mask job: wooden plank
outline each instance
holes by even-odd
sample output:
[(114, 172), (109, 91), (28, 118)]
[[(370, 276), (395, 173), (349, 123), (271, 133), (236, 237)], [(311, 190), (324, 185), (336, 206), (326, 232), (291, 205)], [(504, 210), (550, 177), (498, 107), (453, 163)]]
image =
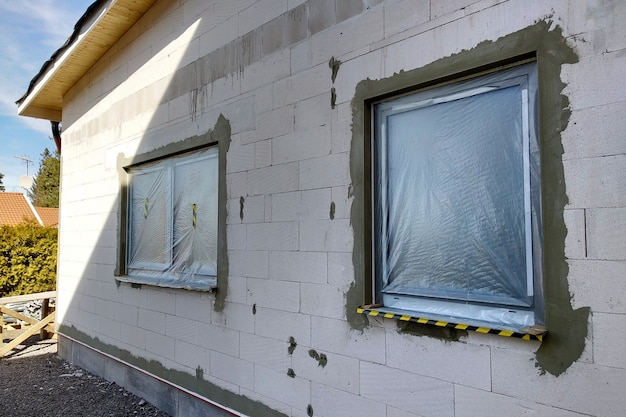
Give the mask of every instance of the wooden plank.
[(0, 298), (0, 305), (18, 302), (30, 301), (42, 299), (56, 298), (58, 292), (54, 291), (31, 294), (15, 296)]
[[(43, 319), (49, 315), (50, 313), (49, 303), (49, 299), (45, 298), (47, 299), (43, 299), (42, 304), (40, 315), (40, 318)], [(40, 330), (40, 339), (42, 340), (49, 339), (51, 335), (47, 332), (47, 326)]]
[(11, 341), (11, 342), (1, 348), (0, 349), (0, 359), (14, 348), (27, 339), (31, 336), (39, 331), (55, 319), (56, 312), (53, 312), (35, 325), (30, 328), (30, 329)]
[[(37, 324), (39, 320), (23, 315), (19, 313), (4, 306), (0, 306), (0, 313), (4, 313), (27, 323), (31, 325), (33, 325)], [(54, 327), (51, 325), (47, 326), (46, 325), (46, 330), (51, 331), (49, 332), (54, 332)]]

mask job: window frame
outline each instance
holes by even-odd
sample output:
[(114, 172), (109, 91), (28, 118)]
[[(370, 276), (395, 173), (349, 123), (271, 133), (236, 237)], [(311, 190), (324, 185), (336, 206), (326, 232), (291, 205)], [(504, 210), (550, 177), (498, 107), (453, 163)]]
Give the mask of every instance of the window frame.
[[(517, 329), (531, 325), (544, 323), (543, 266), (543, 241), (541, 219), (541, 175), (540, 170), (531, 191), (530, 143), (534, 141), (536, 163), (540, 165), (540, 138), (538, 118), (538, 65), (535, 59), (528, 59), (461, 77), (435, 80), (427, 85), (374, 98), (365, 103), (370, 122), (370, 185), (371, 223), (369, 227), (371, 235), (371, 292), (372, 302), (394, 312), (408, 312), (431, 318), (481, 325), (488, 324), (492, 328)], [(377, 194), (386, 192), (386, 188), (379, 190), (377, 186), (378, 166), (378, 144), (381, 139), (379, 131), (381, 112), (387, 115), (446, 102), (480, 93), (481, 83), (493, 84), (496, 78), (498, 86), (495, 90), (514, 85), (523, 85), (524, 76), (530, 79), (530, 84), (522, 88), (523, 124), (522, 122), (524, 178), (524, 212), (526, 263), (526, 288), (534, 303), (529, 307), (480, 302), (475, 300), (436, 299), (411, 295), (398, 297), (398, 303), (383, 295), (381, 272), (387, 257), (380, 255), (381, 247), (386, 247), (386, 225), (380, 226), (376, 222), (386, 223), (386, 217), (379, 214), (386, 210), (376, 206)], [(499, 76), (512, 69), (526, 71), (523, 76)], [(536, 201), (539, 210), (533, 214), (530, 205)], [(479, 83), (474, 87), (462, 89), (473, 83)], [(379, 157), (384, 161), (386, 154)], [(383, 135), (382, 141), (389, 140)], [(383, 167), (383, 177), (387, 170)], [(541, 241), (537, 242), (536, 235)]]

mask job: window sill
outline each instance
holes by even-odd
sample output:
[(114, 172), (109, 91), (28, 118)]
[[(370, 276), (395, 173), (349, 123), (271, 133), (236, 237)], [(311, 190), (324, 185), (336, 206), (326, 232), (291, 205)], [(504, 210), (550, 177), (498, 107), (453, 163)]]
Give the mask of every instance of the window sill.
[(451, 317), (438, 317), (432, 316), (429, 318), (417, 317), (415, 312), (404, 310), (389, 308), (379, 305), (365, 305), (357, 308), (357, 313), (375, 317), (380, 317), (404, 321), (408, 321), (442, 327), (473, 331), (485, 334), (493, 334), (505, 337), (510, 337), (517, 338), (529, 341), (534, 340), (541, 341), (547, 329), (533, 326), (529, 328), (512, 330), (508, 329), (501, 329), (493, 328), (493, 324), (477, 322), (469, 324), (455, 323)]
[(215, 279), (208, 279), (197, 282), (180, 282), (172, 280), (168, 280), (146, 277), (125, 275), (127, 276), (119, 276), (115, 278), (117, 283), (128, 283), (134, 286), (137, 285), (139, 286), (144, 285), (154, 286), (163, 288), (178, 289), (183, 289), (193, 291), (197, 291), (213, 293), (217, 290), (217, 284)]

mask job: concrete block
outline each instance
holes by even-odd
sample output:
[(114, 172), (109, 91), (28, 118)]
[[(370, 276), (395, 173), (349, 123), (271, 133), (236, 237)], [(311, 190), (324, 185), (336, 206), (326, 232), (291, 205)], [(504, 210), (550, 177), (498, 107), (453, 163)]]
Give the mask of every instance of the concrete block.
[(303, 161), (300, 163), (299, 176), (300, 190), (348, 185), (351, 183), (349, 169), (349, 153), (343, 153)]
[(298, 250), (299, 242), (299, 230), (298, 223), (294, 222), (283, 222), (279, 223), (260, 223), (248, 225), (247, 234), (248, 250), (282, 250), (286, 251), (293, 250)]
[(334, 25), (336, 20), (335, 7), (335, 0), (316, 0), (318, 1), (308, 2), (309, 8), (309, 32), (313, 35)]
[(332, 153), (337, 154), (347, 152), (351, 151), (350, 150), (352, 138), (352, 125), (351, 120), (341, 119), (332, 123), (331, 128)]
[(148, 375), (128, 367), (126, 379), (126, 384), (125, 388), (136, 395), (142, 397), (159, 409), (170, 415), (176, 415), (177, 407), (177, 397), (178, 391), (170, 385), (164, 384)]
[(248, 172), (248, 186), (247, 184), (248, 193), (239, 195), (261, 195), (285, 192), (294, 191), (298, 189), (299, 181), (299, 163), (290, 163), (288, 164), (282, 164), (278, 166), (272, 166), (265, 168), (256, 169)]
[(300, 131), (272, 139), (272, 160), (274, 166), (283, 163), (304, 160), (331, 154), (331, 142), (330, 125), (312, 128), (304, 131)]
[[(241, 199), (235, 200), (235, 207), (239, 210), (240, 220), (244, 223), (260, 223), (265, 221), (265, 198), (261, 195), (257, 196), (251, 196), (247, 197), (242, 200)], [(243, 214), (243, 219), (240, 218)]]
[(584, 414), (619, 417), (626, 405), (626, 397), (622, 395), (624, 378), (626, 378), (626, 370), (621, 369), (575, 362), (568, 370), (557, 378), (549, 374), (541, 375), (541, 371), (535, 366), (534, 353), (528, 353), (496, 348), (492, 350), (492, 392), (501, 394), (546, 405)]
[(273, 309), (265, 308), (257, 308), (254, 322), (255, 326), (254, 334), (286, 342), (285, 349), (291, 336), (295, 339), (298, 344), (307, 345), (311, 345), (311, 318), (307, 315), (295, 313), (290, 313)]
[(138, 327), (147, 330), (158, 333), (158, 334), (165, 335), (165, 314), (163, 313), (150, 310), (146, 309), (139, 309), (138, 314)]
[[(220, 352), (226, 354), (233, 354), (239, 351), (239, 337), (240, 331), (235, 328), (243, 326), (231, 326), (230, 328), (209, 324), (199, 324), (199, 338), (198, 345), (208, 350)], [(229, 317), (234, 319), (236, 315), (231, 313)]]
[[(247, 187), (247, 172), (238, 172), (240, 173), (227, 174), (226, 178), (227, 188), (227, 198), (237, 198), (243, 195), (244, 196), (248, 194)], [(234, 218), (238, 219), (238, 213), (229, 213), (229, 220)]]
[(271, 280), (315, 283), (322, 284), (327, 283), (327, 272), (328, 258), (326, 253), (320, 252), (304, 252), (282, 251), (271, 251), (269, 257), (269, 276)]
[(147, 331), (145, 336), (146, 338), (146, 351), (150, 352), (162, 358), (175, 358), (175, 339), (151, 331)]
[(623, 238), (626, 234), (626, 208), (608, 208), (604, 209), (591, 209), (587, 210), (587, 250), (588, 258), (593, 259), (618, 260), (626, 260), (626, 239)]
[(574, 308), (589, 306), (595, 312), (601, 312), (619, 314), (626, 314), (626, 268), (626, 262), (620, 261), (590, 261), (569, 260), (569, 274), (568, 279), (570, 291), (572, 295), (572, 304)]
[(385, 363), (385, 329), (372, 327), (359, 331), (353, 330), (345, 320), (340, 320), (318, 317), (311, 317), (311, 342), (309, 345), (317, 349), (338, 354), (344, 354), (349, 351), (352, 357), (365, 361), (369, 361), (379, 363)]
[(255, 149), (254, 144), (247, 145), (231, 146), (227, 155), (227, 173), (239, 172), (254, 169), (255, 165), (254, 163), (255, 159)]
[(281, 372), (285, 371), (292, 366), (292, 357), (288, 352), (289, 345), (288, 340), (278, 340), (245, 333), (241, 333), (240, 356), (241, 359)]
[(289, 10), (286, 14), (285, 17), (284, 46), (292, 45), (306, 38), (308, 34), (308, 4), (304, 3), (294, 7), (289, 5)]
[(557, 417), (584, 417), (581, 414), (553, 407), (550, 407), (530, 401), (493, 393), (461, 385), (455, 385), (455, 417), (471, 417), (475, 416), (490, 417), (501, 417), (503, 410), (506, 410), (506, 415), (513, 417), (524, 417), (530, 415)]
[[(622, 102), (626, 96), (626, 87), (620, 82), (623, 74), (622, 70), (626, 64), (626, 56), (617, 52), (588, 57), (575, 64), (563, 66), (561, 77), (566, 86), (563, 93), (569, 97), (571, 109), (580, 109)], [(595, 77), (587, 77), (591, 72)]]
[[(232, 16), (231, 18), (213, 27), (199, 35), (199, 56), (204, 56), (233, 41), (238, 38), (238, 16)], [(204, 16), (198, 29), (200, 32), (204, 25)]]
[(185, 293), (176, 293), (176, 316), (179, 317), (191, 319), (198, 322), (210, 323), (210, 318), (213, 307), (213, 299), (208, 295), (201, 293)]
[(274, 109), (274, 84), (268, 84), (257, 88), (254, 92), (254, 103), (256, 113), (259, 114), (265, 113)]
[[(401, 333), (396, 330), (388, 330), (386, 340), (386, 364), (391, 367), (405, 370), (417, 374), (477, 388), (487, 390), (491, 389), (490, 360), (490, 346), (481, 346), (459, 343), (448, 343), (432, 338), (417, 337)], [(420, 351), (420, 355), (410, 355), (416, 351)]]
[(332, 203), (334, 203), (334, 219), (349, 219), (351, 216), (351, 211), (353, 199), (350, 195), (351, 195), (351, 186), (341, 186), (339, 187), (333, 187), (332, 192)]
[(345, 294), (342, 288), (328, 285), (302, 283), (300, 286), (300, 312), (314, 316), (319, 316), (338, 319), (345, 319)]
[(353, 236), (351, 224), (349, 219), (337, 219), (333, 220), (304, 221), (300, 223), (300, 250), (307, 251), (351, 252), (353, 248)]
[[(227, 325), (227, 330), (240, 331), (250, 333), (254, 333), (254, 323), (251, 306), (244, 304), (240, 304), (231, 302), (227, 304), (223, 311), (219, 312), (212, 312), (212, 324), (226, 328)], [(200, 338), (202, 344), (203, 336), (201, 331)]]
[(319, 95), (296, 103), (295, 110), (295, 126), (296, 132), (298, 132), (320, 126), (330, 124), (331, 120), (331, 96), (330, 91)]
[(364, 397), (316, 383), (312, 383), (311, 388), (311, 403), (313, 410), (313, 415), (322, 417), (341, 416), (378, 417), (386, 415), (386, 408), (384, 404)]
[(229, 275), (228, 282), (228, 287), (227, 302), (231, 302), (235, 303), (244, 304), (246, 303), (247, 295), (247, 278), (245, 277)]
[(593, 356), (596, 364), (626, 369), (626, 348), (624, 344), (615, 342), (616, 335), (623, 334), (622, 332), (626, 330), (626, 315), (618, 314), (594, 313), (593, 318)]
[(331, 387), (358, 395), (359, 393), (359, 360), (345, 356), (314, 350), (319, 354), (324, 354), (327, 358), (327, 362), (325, 366), (321, 366), (319, 362), (309, 354), (311, 347), (299, 345), (293, 352), (293, 362), (292, 366), (297, 376)]
[(250, 305), (256, 305), (257, 307), (265, 307), (294, 312), (298, 312), (300, 308), (300, 287), (298, 283), (262, 279), (249, 278), (247, 284), (248, 293), (247, 302)]
[(336, 20), (338, 23), (348, 19), (361, 13), (364, 11), (364, 4), (363, 0), (345, 0), (336, 2)]
[(262, 26), (261, 33), (262, 31), (262, 55), (268, 55), (283, 47), (283, 36), (285, 29), (285, 15), (280, 15)]
[[(274, 101), (276, 107), (280, 107), (285, 106), (299, 102), (308, 98), (314, 97), (329, 91), (331, 87), (331, 74), (327, 61), (314, 67), (301, 71), (294, 72), (292, 76), (280, 80), (275, 83), (274, 92), (275, 92)], [(295, 62), (292, 60), (292, 68)], [(306, 43), (301, 44), (306, 46)], [(304, 63), (299, 64), (304, 66)]]
[(103, 338), (105, 337), (112, 340), (116, 342), (121, 340), (121, 323), (115, 320), (100, 316), (98, 321), (95, 324), (95, 328), (97, 333)]
[(563, 162), (567, 184), (567, 192), (569, 199), (568, 207), (575, 208), (620, 207), (626, 206), (626, 195), (623, 191), (626, 183), (626, 154), (596, 158), (569, 160)]
[(285, 415), (290, 415), (292, 408), (291, 406), (284, 403), (276, 400), (272, 398), (262, 395), (254, 391), (247, 390), (244, 388), (240, 388), (240, 394), (254, 401), (257, 401), (261, 403), (266, 405), (272, 409), (284, 414)]
[(367, 47), (371, 44), (384, 38), (384, 15), (383, 8), (374, 8), (354, 19), (334, 26), (312, 38), (312, 61), (313, 65), (325, 63), (329, 81), (331, 73), (327, 64), (331, 57), (342, 59), (342, 55)]
[(310, 38), (297, 44), (290, 49), (290, 64), (291, 74), (296, 74), (312, 67), (312, 43)]
[(287, 11), (287, 0), (260, 0), (239, 13), (239, 36), (242, 36), (266, 23)]
[(565, 254), (568, 259), (584, 259), (586, 256), (586, 242), (585, 229), (586, 215), (585, 210), (570, 210), (566, 209), (564, 212), (564, 218), (567, 229), (567, 235), (565, 241)]
[(626, 154), (626, 143), (623, 139), (623, 133), (626, 129), (626, 120), (622, 116), (626, 111), (626, 100), (609, 104), (573, 111), (566, 130), (562, 134), (562, 140), (565, 152), (563, 156), (563, 160), (598, 157)]
[(384, 21), (385, 37), (395, 34), (430, 21), (430, 10), (431, 8), (429, 0), (420, 0), (416, 2), (415, 0), (399, 0), (401, 1), (388, 2), (384, 4)]
[(330, 285), (337, 286), (344, 288), (348, 288), (353, 281), (354, 283), (354, 270), (352, 258), (352, 253), (332, 253), (328, 253), (328, 282)]
[(284, 221), (293, 221), (317, 219), (329, 219), (330, 213), (331, 193), (331, 189), (327, 188), (318, 189), (300, 192), (281, 193), (272, 195), (272, 220), (277, 222)]
[(191, 343), (197, 343), (198, 339), (198, 321), (178, 316), (166, 315), (166, 336), (170, 337), (177, 340), (185, 341)]
[(254, 383), (255, 391), (264, 396), (271, 398), (299, 409), (306, 409), (307, 405), (311, 403), (311, 390), (310, 381), (298, 377), (292, 378), (286, 374), (286, 369), (283, 373), (258, 365), (254, 365)]
[(384, 66), (384, 60), (381, 50), (377, 50), (346, 61), (342, 63), (338, 72), (335, 84), (337, 97), (335, 102), (339, 103), (350, 102), (354, 96), (356, 87), (358, 83), (368, 78), (373, 80), (380, 79), (382, 75)]
[(142, 287), (142, 291), (146, 291), (146, 308), (156, 311), (171, 314), (175, 314), (175, 291), (167, 289), (152, 287)]
[(232, 414), (203, 401), (200, 401), (195, 397), (183, 392), (178, 392), (178, 416), (195, 417), (227, 417), (232, 416)]
[(264, 56), (263, 58), (250, 64), (243, 69), (243, 78), (241, 84), (241, 90), (243, 94), (282, 79), (286, 78), (290, 75), (291, 61), (290, 52), (289, 48), (284, 48), (276, 51), (269, 55)]
[(365, 362), (361, 362), (360, 377), (361, 396), (408, 411), (417, 410), (425, 417), (433, 417), (454, 416), (454, 387), (452, 383), (437, 379), (423, 376), (382, 365)]
[(271, 165), (272, 157), (272, 151), (271, 153), (272, 145), (272, 141), (270, 139), (254, 143), (255, 149), (255, 168), (260, 168), (267, 167)]
[(294, 128), (294, 107), (289, 105), (260, 114), (256, 116), (256, 139), (257, 141), (280, 136), (293, 132)]
[(122, 324), (120, 330), (121, 339), (132, 346), (136, 347), (140, 349), (145, 350), (146, 344), (146, 330), (141, 329), (136, 326), (129, 326), (131, 325)]
[(210, 351), (203, 346), (200, 346), (196, 344), (190, 343), (180, 340), (175, 340), (175, 356), (167, 358), (172, 359), (179, 364), (185, 367), (190, 371), (200, 368), (204, 371), (208, 371), (210, 364)]
[[(227, 237), (228, 245), (229, 249), (238, 250), (245, 250), (246, 246), (246, 228), (245, 224), (228, 224), (226, 230), (227, 228)], [(229, 213), (235, 214), (235, 212), (229, 210)], [(237, 221), (233, 218), (231, 218), (232, 221)]]
[(268, 276), (268, 251), (245, 251), (235, 250), (233, 251), (229, 251), (229, 274), (236, 276), (248, 277), (267, 278)]
[(253, 380), (254, 370), (254, 366), (251, 362), (217, 352), (211, 352), (210, 357), (210, 372), (212, 376), (251, 390), (253, 389), (254, 379)]

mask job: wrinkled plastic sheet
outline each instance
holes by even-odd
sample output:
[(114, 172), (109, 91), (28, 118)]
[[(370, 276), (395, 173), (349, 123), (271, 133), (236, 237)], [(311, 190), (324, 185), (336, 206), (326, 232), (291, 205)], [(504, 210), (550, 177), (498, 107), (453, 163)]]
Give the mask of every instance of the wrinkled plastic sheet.
[[(507, 323), (516, 320), (508, 316), (516, 309), (535, 309), (535, 287), (541, 287), (540, 191), (539, 156), (534, 114), (528, 108), (536, 99), (534, 69), (527, 65), (490, 76), (386, 103), (376, 109), (377, 124), (383, 127), (376, 140), (377, 163), (376, 196), (377, 264), (381, 291), (387, 300), (401, 300), (397, 308), (412, 308), (411, 296), (419, 298), (418, 309), (445, 316), (466, 315), (482, 321)], [(538, 319), (531, 314), (523, 323)]]
[(217, 148), (208, 149), (170, 158), (135, 168), (130, 171), (128, 274), (123, 280), (160, 286), (209, 290), (215, 286), (217, 271), (217, 238), (218, 208), (217, 204), (218, 170)]

